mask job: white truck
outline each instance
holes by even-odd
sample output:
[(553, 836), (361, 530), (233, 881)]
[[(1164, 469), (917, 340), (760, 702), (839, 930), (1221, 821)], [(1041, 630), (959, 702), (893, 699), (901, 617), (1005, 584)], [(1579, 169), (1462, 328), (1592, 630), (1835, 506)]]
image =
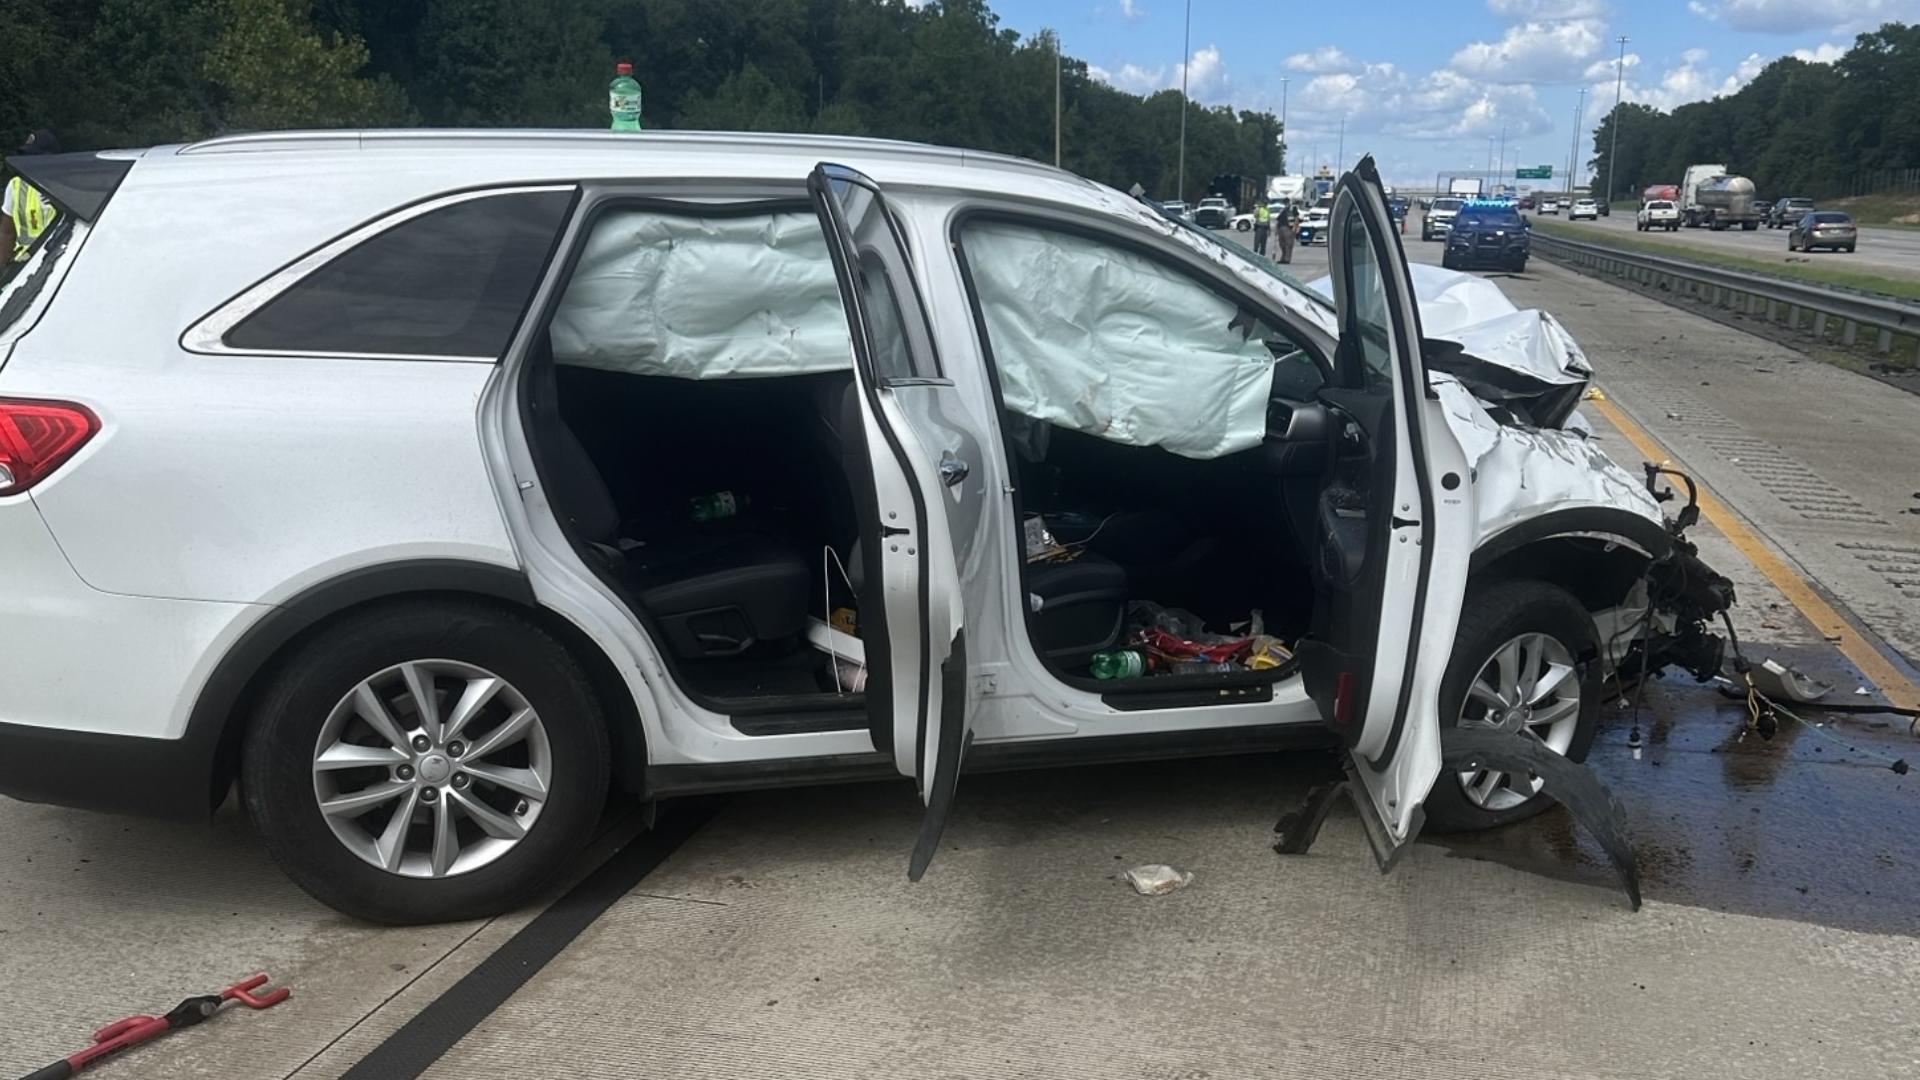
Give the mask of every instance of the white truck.
[(1705, 226), (1714, 231), (1722, 231), (1734, 224), (1750, 231), (1759, 228), (1760, 214), (1755, 204), (1753, 182), (1747, 178), (1729, 174), (1724, 164), (1697, 164), (1688, 167), (1683, 176), (1680, 194), (1680, 209), (1683, 223), (1689, 227)]

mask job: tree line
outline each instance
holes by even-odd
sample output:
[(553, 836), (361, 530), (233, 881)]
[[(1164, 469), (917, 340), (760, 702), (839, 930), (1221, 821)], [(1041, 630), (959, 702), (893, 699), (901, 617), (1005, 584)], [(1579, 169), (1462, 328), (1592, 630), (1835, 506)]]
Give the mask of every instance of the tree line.
[[(1624, 103), (1604, 118), (1594, 133), (1593, 191), (1625, 200), (1653, 184), (1678, 184), (1688, 164), (1724, 162), (1732, 173), (1752, 178), (1760, 195), (1824, 197), (1849, 194), (1853, 177), (1875, 170), (1920, 167), (1920, 27), (1890, 22), (1874, 32), (1859, 34), (1853, 46), (1833, 64), (1813, 63), (1789, 56), (1776, 60), (1736, 93), (1663, 111), (1642, 104)], [(1617, 183), (1608, 186), (1615, 164), (1611, 151), (1614, 126), (1618, 125)]]
[[(249, 130), (378, 126), (597, 127), (608, 124), (606, 88), (616, 59), (632, 60), (643, 89), (647, 127), (814, 132), (910, 139), (1053, 160), (1056, 37), (1003, 28), (985, 0), (938, 0), (915, 8), (900, 0), (395, 0), (5, 0), (0, 18), (0, 148), (16, 147), (30, 130), (51, 129), (67, 149), (152, 145)], [(1177, 90), (1131, 95), (1091, 77), (1085, 60), (1060, 56), (1063, 166), (1124, 190), (1137, 181), (1160, 199), (1176, 197), (1182, 99)], [(1186, 103), (1185, 198), (1197, 198), (1215, 174), (1267, 175), (1283, 171), (1282, 126), (1272, 113)]]

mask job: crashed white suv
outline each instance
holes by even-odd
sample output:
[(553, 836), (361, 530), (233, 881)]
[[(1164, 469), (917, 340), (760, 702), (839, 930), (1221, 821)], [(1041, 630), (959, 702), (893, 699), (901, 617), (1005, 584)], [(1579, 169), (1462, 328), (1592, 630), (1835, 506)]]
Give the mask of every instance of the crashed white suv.
[(1332, 303), (1243, 251), (1089, 181), (1023, 160), (883, 141), (730, 134), (336, 132), (243, 136), (153, 150), (16, 159), (63, 213), (0, 300), (0, 791), (22, 799), (170, 815), (205, 814), (236, 786), (276, 858), (301, 885), (335, 908), (380, 921), (456, 919), (499, 910), (528, 896), (589, 834), (611, 781), (643, 797), (905, 774), (929, 808), (910, 873), (925, 870), (963, 770), (1312, 744), (1340, 746), (1382, 860), (1429, 823), (1460, 829), (1509, 821), (1541, 806), (1540, 780), (1471, 760), (1443, 774), (1443, 729), (1519, 732), (1576, 759), (1592, 739), (1603, 679), (1629, 651), (1661, 664), (1701, 618), (1660, 584), (1683, 547), (1639, 479), (1614, 465), (1575, 422), (1586, 362), (1558, 325), (1460, 274), (1412, 280), (1370, 159), (1343, 180), (1331, 224)]

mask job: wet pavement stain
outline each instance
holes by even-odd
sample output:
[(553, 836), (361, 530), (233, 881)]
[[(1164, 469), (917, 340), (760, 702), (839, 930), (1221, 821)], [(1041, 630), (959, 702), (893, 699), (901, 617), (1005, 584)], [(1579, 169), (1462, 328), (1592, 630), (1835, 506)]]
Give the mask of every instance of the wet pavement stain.
[[(1792, 708), (1807, 720), (1828, 719), (1831, 738), (1787, 720), (1772, 740), (1741, 734), (1745, 706), (1683, 676), (1649, 683), (1640, 720), (1647, 744), (1639, 762), (1630, 755), (1628, 712), (1609, 703), (1588, 761), (1625, 807), (1647, 899), (1729, 912), (1809, 922), (1855, 930), (1920, 936), (1920, 860), (1912, 857), (1914, 828), (1920, 825), (1920, 775), (1898, 776), (1885, 765), (1888, 758), (1920, 759), (1920, 743), (1883, 717), (1822, 715), (1814, 706)], [(1489, 833), (1431, 838), (1455, 854), (1612, 888), (1612, 875), (1597, 845), (1556, 807), (1536, 819)], [(1832, 649), (1771, 647), (1753, 658), (1770, 655), (1835, 685), (1831, 698), (1844, 704), (1865, 701), (1851, 692), (1864, 680)], [(1851, 753), (1837, 739), (1868, 753)]]

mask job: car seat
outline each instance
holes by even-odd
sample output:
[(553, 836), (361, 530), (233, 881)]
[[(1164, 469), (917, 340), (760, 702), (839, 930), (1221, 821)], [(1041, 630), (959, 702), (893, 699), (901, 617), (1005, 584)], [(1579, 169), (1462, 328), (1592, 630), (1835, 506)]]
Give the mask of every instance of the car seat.
[[(1045, 659), (1064, 667), (1084, 666), (1096, 652), (1112, 647), (1121, 637), (1129, 594), (1127, 573), (1117, 562), (1084, 548), (1071, 561), (1025, 564), (1022, 584), (1027, 600), (1033, 646)], [(815, 390), (816, 432), (831, 453), (845, 460), (849, 474), (869, 484), (856, 387), (850, 374), (844, 382), (822, 383)], [(849, 552), (847, 562), (856, 591), (861, 590), (864, 566), (855, 552)]]
[(809, 579), (806, 561), (792, 546), (726, 523), (644, 538), (623, 537), (619, 510), (593, 460), (560, 413), (554, 364), (548, 355), (534, 357), (528, 404), (529, 418), (552, 508), (594, 552), (605, 568), (619, 577), (677, 656), (690, 659), (736, 656), (759, 642), (793, 637), (805, 628)]

